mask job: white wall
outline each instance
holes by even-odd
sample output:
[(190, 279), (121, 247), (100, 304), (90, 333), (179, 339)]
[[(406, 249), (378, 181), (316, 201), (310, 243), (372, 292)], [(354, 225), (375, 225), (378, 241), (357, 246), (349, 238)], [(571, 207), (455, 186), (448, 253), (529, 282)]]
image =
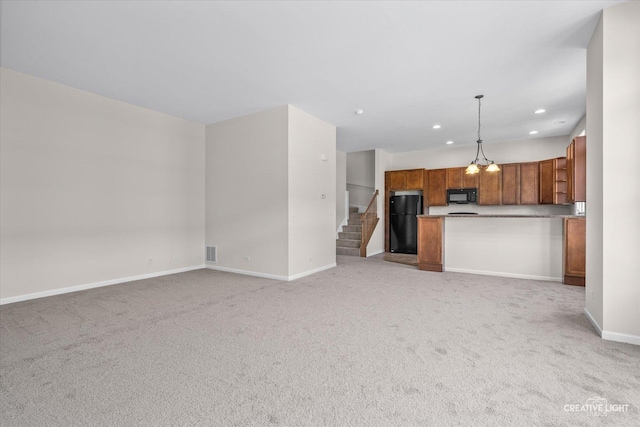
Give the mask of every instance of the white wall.
[(288, 158), (289, 250), (288, 276), (293, 277), (307, 272), (334, 266), (336, 262), (335, 226), (336, 222), (336, 128), (292, 106), (288, 106)]
[(361, 212), (365, 210), (371, 200), (374, 191), (375, 183), (375, 150), (364, 151), (349, 153), (347, 155), (347, 187), (350, 197), (350, 205), (359, 207)]
[(586, 274), (585, 278), (586, 296), (586, 311), (593, 321), (597, 324), (597, 328), (602, 330), (603, 320), (603, 175), (603, 23), (602, 18), (597, 25), (588, 47), (587, 56), (587, 89), (586, 112), (587, 117), (586, 128), (587, 140), (586, 138), (587, 151), (586, 198), (588, 202), (588, 210), (586, 228), (587, 239), (586, 254)]
[(205, 188), (206, 216), (206, 245), (217, 246), (217, 261), (216, 267), (282, 277), (288, 277), (288, 240), (288, 106), (283, 106), (269, 110), (221, 122), (206, 126), (206, 184)]
[(93, 285), (103, 282), (203, 265), (204, 227), (204, 126), (6, 69), (0, 69), (0, 139), (1, 143), (0, 212), (1, 236), (0, 296), (4, 301), (63, 292), (69, 288)]
[[(599, 25), (591, 40), (588, 51), (587, 110), (587, 193), (589, 209), (587, 224), (587, 311), (602, 330), (603, 338), (640, 344), (640, 238), (640, 176), (640, 145), (640, 25), (640, 2), (627, 2), (604, 10)], [(597, 311), (602, 306), (601, 319)]]
[(556, 218), (458, 218), (446, 217), (445, 222), (445, 241), (444, 246), (445, 270), (470, 273), (547, 280), (562, 281), (563, 239), (563, 220)]
[(345, 199), (346, 193), (346, 153), (338, 150), (336, 152), (336, 230), (338, 230), (343, 223), (348, 219), (348, 215), (346, 215), (346, 203)]
[(631, 2), (607, 9), (603, 13), (605, 34), (604, 61), (605, 90), (603, 100), (603, 139), (604, 143), (603, 164), (603, 184), (604, 251), (603, 267), (605, 272), (603, 308), (605, 312), (604, 327), (605, 332), (634, 336), (636, 344), (640, 344), (640, 259), (640, 163), (640, 2)]
[[(483, 143), (484, 151), (488, 158), (500, 164), (543, 160), (558, 157), (564, 157), (566, 153), (566, 148), (570, 140), (566, 137), (554, 137), (494, 143), (489, 144)], [(458, 147), (452, 146), (436, 150), (427, 150), (392, 154), (390, 170), (396, 170), (420, 168), (434, 169), (441, 168), (467, 166), (476, 156), (476, 144), (472, 146)]]
[(347, 183), (370, 187), (374, 187), (375, 183), (375, 150), (369, 150), (367, 151), (353, 152), (347, 154)]

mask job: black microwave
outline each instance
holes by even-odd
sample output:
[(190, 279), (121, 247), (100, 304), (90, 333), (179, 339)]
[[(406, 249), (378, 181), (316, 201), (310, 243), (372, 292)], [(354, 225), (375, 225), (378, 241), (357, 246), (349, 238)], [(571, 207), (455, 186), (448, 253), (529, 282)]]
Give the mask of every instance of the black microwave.
[(460, 189), (447, 189), (447, 204), (464, 204), (477, 203), (477, 188), (464, 188)]

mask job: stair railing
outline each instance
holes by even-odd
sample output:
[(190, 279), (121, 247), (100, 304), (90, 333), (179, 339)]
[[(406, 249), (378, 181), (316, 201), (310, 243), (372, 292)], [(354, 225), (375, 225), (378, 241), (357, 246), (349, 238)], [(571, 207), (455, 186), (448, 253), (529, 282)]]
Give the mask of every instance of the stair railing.
[(376, 190), (365, 212), (361, 214), (362, 234), (361, 236), (360, 257), (366, 257), (366, 249), (377, 224), (379, 220), (377, 213), (377, 198), (380, 190)]

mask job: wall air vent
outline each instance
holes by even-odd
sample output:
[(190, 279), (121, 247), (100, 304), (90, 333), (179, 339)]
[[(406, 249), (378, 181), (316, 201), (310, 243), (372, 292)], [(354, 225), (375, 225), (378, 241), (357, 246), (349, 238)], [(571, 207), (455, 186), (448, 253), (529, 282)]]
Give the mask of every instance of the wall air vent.
[(217, 261), (217, 247), (213, 246), (206, 246), (206, 261), (208, 262), (212, 262), (216, 263)]

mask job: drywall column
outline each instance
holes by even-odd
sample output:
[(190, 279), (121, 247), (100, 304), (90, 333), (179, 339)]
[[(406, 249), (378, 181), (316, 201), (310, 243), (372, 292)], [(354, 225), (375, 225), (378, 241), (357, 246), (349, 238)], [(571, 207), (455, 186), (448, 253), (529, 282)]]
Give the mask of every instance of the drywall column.
[(217, 263), (206, 263), (209, 267), (242, 273), (281, 279), (288, 278), (288, 105), (261, 112), (212, 124), (206, 126), (206, 173), (205, 190), (206, 244), (217, 248)]
[(288, 203), (289, 207), (288, 240), (289, 261), (288, 274), (290, 279), (336, 266), (335, 226), (336, 222), (336, 128), (292, 106), (288, 106)]
[(283, 280), (291, 280), (335, 265), (336, 181), (336, 128), (294, 107), (288, 105), (206, 126), (206, 244), (217, 247), (217, 262), (206, 262), (209, 268)]
[(587, 74), (587, 199), (588, 207), (587, 232), (586, 312), (605, 339), (640, 344), (640, 266), (637, 261), (640, 257), (640, 216), (635, 214), (640, 208), (640, 171), (637, 166), (640, 162), (640, 78), (640, 2), (627, 2), (605, 9), (588, 47)]

